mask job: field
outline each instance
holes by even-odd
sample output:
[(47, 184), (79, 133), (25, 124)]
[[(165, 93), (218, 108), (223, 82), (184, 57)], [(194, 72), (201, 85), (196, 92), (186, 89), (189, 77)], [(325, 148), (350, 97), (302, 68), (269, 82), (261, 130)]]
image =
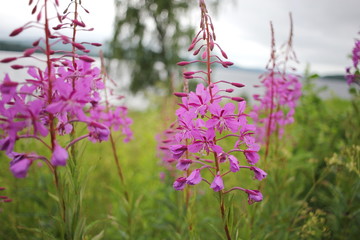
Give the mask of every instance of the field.
[[(78, 149), (78, 162), (72, 162), (65, 168), (59, 168), (63, 192), (70, 204), (66, 206), (67, 210), (75, 218), (67, 220), (73, 223), (63, 227), (60, 217), (57, 194), (53, 177), (45, 167), (34, 163), (26, 179), (15, 179), (8, 169), (9, 163), (3, 152), (0, 163), (0, 184), (7, 189), (1, 192), (13, 200), (8, 203), (1, 203), (0, 225), (0, 239), (57, 239), (70, 227), (76, 239), (223, 239), (222, 222), (217, 204), (218, 195), (207, 190), (208, 186), (203, 184), (191, 189), (191, 198), (188, 210), (184, 206), (184, 192), (174, 190), (172, 186), (175, 176), (162, 165), (158, 156), (156, 137), (169, 123), (172, 116), (161, 102), (172, 102), (159, 100), (152, 108), (144, 112), (129, 112), (134, 122), (131, 128), (134, 132), (134, 139), (129, 143), (124, 143), (115, 136), (117, 149), (125, 180), (125, 187), (120, 182), (109, 141), (98, 144), (80, 143)], [(338, 99), (322, 100), (317, 95), (318, 91), (308, 82), (304, 87), (304, 92), (297, 110), (295, 123), (288, 127), (283, 139), (271, 139), (278, 144), (277, 150), (271, 152), (267, 162), (259, 165), (268, 172), (268, 176), (260, 185), (252, 180), (251, 176), (239, 173), (230, 180), (236, 183), (262, 189), (264, 201), (248, 206), (246, 196), (240, 193), (228, 194), (225, 200), (229, 207), (227, 214), (231, 226), (230, 230), (234, 239), (356, 239), (359, 233), (360, 215), (359, 171), (360, 151), (358, 120), (360, 115), (358, 102)], [(33, 140), (25, 140), (17, 145), (18, 149), (34, 149), (38, 147)]]

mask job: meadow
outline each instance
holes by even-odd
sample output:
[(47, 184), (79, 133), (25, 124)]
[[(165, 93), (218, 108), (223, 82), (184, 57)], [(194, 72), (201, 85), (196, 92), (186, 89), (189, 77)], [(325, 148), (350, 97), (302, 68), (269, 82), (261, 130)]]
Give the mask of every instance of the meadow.
[[(237, 95), (235, 89), (247, 89), (240, 79), (234, 82), (217, 79), (212, 71), (215, 67), (230, 68), (233, 64), (216, 41), (215, 30), (204, 0), (199, 0), (200, 27), (187, 50), (199, 58), (177, 62), (178, 68), (183, 67), (183, 86), (171, 86), (173, 97), (162, 93), (165, 88), (147, 92), (149, 107), (142, 111), (137, 111), (120, 104), (124, 96), (117, 96), (116, 82), (108, 75), (104, 55), (100, 52), (101, 67), (94, 66), (95, 59), (87, 54), (91, 51), (87, 47), (101, 47), (99, 43), (78, 41), (76, 33), (80, 31), (91, 31), (79, 16), (79, 8), (88, 13), (79, 0), (72, 1), (65, 10), (60, 12), (59, 0), (28, 1), (36, 20), (13, 30), (9, 36), (15, 37), (29, 28), (41, 28), (44, 34), (22, 53), (17, 56), (0, 59), (0, 64), (8, 64), (10, 71), (27, 70), (27, 76), (23, 81), (6, 74), (0, 85), (0, 239), (61, 239), (68, 240), (129, 239), (133, 240), (152, 239), (228, 239), (355, 239), (359, 236), (360, 214), (360, 134), (358, 120), (360, 116), (359, 83), (360, 42), (356, 41), (352, 54), (353, 66), (345, 69), (351, 99), (321, 97), (326, 88), (317, 86), (318, 76), (307, 72), (301, 77), (292, 66), (297, 60), (293, 47), (293, 21), (290, 13), (290, 32), (288, 40), (280, 48), (276, 48), (274, 28), (271, 23), (271, 54), (266, 70), (260, 78), (260, 85), (265, 89), (262, 95), (254, 94), (254, 102), (249, 100), (250, 94)], [(57, 17), (50, 17), (50, 1)], [(31, 64), (21, 64), (20, 59), (31, 59)], [(66, 48), (56, 50), (59, 44)]]
[[(264, 201), (249, 206), (244, 195), (235, 193), (227, 198), (231, 207), (228, 213), (234, 227), (233, 232), (236, 239), (355, 239), (359, 232), (358, 228), (360, 221), (360, 196), (359, 159), (360, 153), (358, 124), (359, 110), (357, 102), (334, 98), (326, 100), (317, 97), (318, 91), (308, 82), (297, 110), (295, 123), (288, 127), (286, 134), (287, 141), (281, 145), (276, 153), (272, 153), (266, 166), (262, 166), (269, 174), (262, 184)], [(85, 239), (146, 239), (224, 239), (221, 229), (222, 224), (218, 208), (213, 206), (217, 199), (217, 195), (200, 188), (195, 191), (191, 204), (193, 212), (189, 215), (183, 205), (183, 192), (175, 191), (172, 187), (173, 177), (161, 163), (157, 151), (156, 136), (169, 121), (169, 112), (164, 112), (161, 103), (171, 101), (158, 101), (155, 107), (144, 112), (129, 112), (134, 121), (133, 127), (134, 139), (129, 145), (117, 140), (119, 152), (130, 200), (124, 199), (124, 187), (120, 184), (111, 152), (111, 146), (108, 141), (97, 144), (86, 143), (81, 146), (78, 160), (81, 167), (76, 174), (83, 186), (81, 192), (73, 192), (74, 186), (66, 185), (70, 194), (82, 194), (81, 217), (86, 218)], [(57, 239), (60, 235), (58, 227), (58, 208), (52, 175), (47, 172), (44, 166), (33, 166), (26, 179), (15, 179), (8, 169), (8, 164), (3, 153), (0, 170), (2, 186), (6, 186), (6, 194), (14, 200), (10, 203), (2, 203), (0, 235), (0, 239)], [(231, 181), (252, 183), (251, 176), (241, 176)], [(32, 141), (20, 143), (19, 148), (37, 148)], [(189, 217), (193, 222), (193, 228), (189, 231), (188, 226)], [(61, 169), (61, 174), (66, 174), (67, 169)]]

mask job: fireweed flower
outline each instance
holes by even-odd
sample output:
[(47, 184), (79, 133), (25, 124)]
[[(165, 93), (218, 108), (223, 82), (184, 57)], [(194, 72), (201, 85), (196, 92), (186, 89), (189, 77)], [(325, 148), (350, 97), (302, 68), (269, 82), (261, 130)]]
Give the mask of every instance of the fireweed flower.
[[(226, 178), (228, 173), (245, 174), (246, 171), (238, 171), (242, 168), (254, 171), (251, 167), (239, 163), (254, 165), (259, 159), (258, 152), (260, 148), (253, 135), (255, 127), (247, 122), (247, 116), (244, 112), (247, 102), (242, 98), (235, 96), (231, 98), (228, 94), (236, 87), (245, 87), (240, 83), (230, 82), (222, 80), (218, 81), (212, 79), (212, 69), (217, 63), (226, 68), (233, 64), (227, 60), (227, 55), (216, 42), (214, 27), (203, 0), (200, 0), (201, 18), (200, 29), (189, 47), (189, 51), (193, 51), (193, 55), (200, 55), (201, 60), (196, 60), (189, 62), (181, 61), (178, 65), (183, 66), (195, 63), (205, 64), (207, 70), (184, 72), (185, 84), (188, 79), (199, 79), (203, 82), (197, 84), (195, 92), (191, 91), (177, 92), (173, 94), (182, 99), (176, 112), (177, 120), (165, 132), (159, 148), (164, 154), (163, 160), (175, 164), (177, 169), (183, 171), (182, 175), (175, 180), (173, 187), (177, 190), (183, 190), (186, 185), (196, 185), (203, 182), (208, 183), (213, 191), (223, 194), (233, 190), (240, 190), (248, 194), (247, 189), (241, 188), (226, 188)], [(266, 172), (256, 167), (256, 179), (260, 180), (266, 177)], [(228, 138), (234, 141), (233, 148), (222, 143)], [(230, 84), (228, 89), (219, 89), (218, 82)], [(215, 51), (220, 51), (220, 55), (216, 55)], [(223, 169), (230, 169), (222, 173)], [(229, 167), (223, 168), (223, 164)]]
[[(252, 112), (249, 114), (253, 119), (256, 126), (255, 136), (257, 141), (265, 145), (265, 161), (268, 154), (270, 139), (271, 135), (276, 134), (279, 139), (283, 136), (285, 126), (294, 122), (295, 109), (298, 101), (301, 95), (301, 88), (300, 77), (293, 73), (288, 72), (288, 66), (290, 61), (297, 61), (295, 53), (292, 47), (293, 31), (292, 33), (293, 26), (291, 14), (290, 15), (291, 29), (287, 44), (284, 44), (280, 51), (283, 54), (278, 57), (275, 44), (273, 25), (271, 24), (272, 41), (271, 50), (271, 56), (267, 67), (267, 72), (261, 76), (261, 82), (265, 90), (264, 96), (254, 95), (254, 98), (258, 103), (254, 105)], [(248, 152), (249, 158), (253, 154), (252, 152)]]
[(360, 58), (360, 40), (356, 38), (355, 43), (352, 52), (352, 60), (353, 64), (351, 67), (347, 67), (346, 70), (346, 76), (345, 76), (348, 85), (355, 84), (360, 85), (360, 64), (359, 66)]
[(18, 178), (25, 178), (27, 175), (29, 169), (33, 161), (37, 159), (33, 157), (33, 156), (25, 154), (13, 152), (7, 155), (13, 160), (10, 163), (10, 169), (14, 176)]
[(68, 154), (66, 150), (56, 143), (55, 146), (54, 151), (51, 158), (51, 162), (53, 166), (65, 166), (68, 158)]
[[(83, 22), (78, 19), (72, 19), (72, 15), (76, 18), (79, 14), (69, 14), (67, 8), (63, 14), (59, 12), (57, 0), (45, 1), (30, 1), (29, 5), (34, 5), (33, 10), (37, 17), (37, 23), (36, 28), (42, 28), (44, 35), (32, 43), (32, 47), (25, 50), (21, 56), (10, 58), (0, 59), (1, 64), (11, 64), (12, 69), (26, 71), (28, 76), (23, 82), (14, 82), (7, 73), (0, 83), (0, 150), (5, 151), (11, 160), (10, 169), (15, 177), (21, 178), (26, 177), (29, 168), (34, 160), (36, 154), (20, 153), (13, 153), (16, 142), (24, 138), (31, 138), (38, 142), (48, 149), (48, 154), (42, 158), (52, 171), (58, 166), (65, 166), (69, 156), (67, 150), (78, 141), (85, 139), (95, 142), (107, 141), (110, 133), (110, 127), (115, 131), (121, 131), (125, 137), (124, 141), (128, 141), (133, 137), (129, 127), (133, 121), (127, 116), (127, 109), (121, 105), (116, 107), (110, 106), (104, 107), (103, 92), (106, 86), (103, 81), (100, 68), (94, 66), (94, 60), (86, 55), (89, 52), (86, 45), (102, 46), (96, 43), (82, 43), (76, 42), (75, 37), (76, 30), (90, 31)], [(85, 124), (88, 130), (87, 134), (79, 137), (75, 135), (74, 123)], [(16, 36), (32, 26), (28, 23), (12, 31), (11, 36)], [(56, 51), (52, 48), (58, 44), (71, 46), (72, 51)], [(50, 6), (54, 6), (57, 18), (49, 17), (45, 13)], [(22, 58), (30, 59), (32, 64), (27, 66), (13, 63)], [(71, 135), (72, 141), (65, 146), (62, 139), (64, 135)], [(69, 27), (73, 29), (73, 36), (69, 37), (64, 35)], [(42, 59), (33, 56), (36, 50), (44, 54)], [(36, 65), (37, 61), (46, 63), (46, 68), (41, 68)], [(45, 4), (50, 1), (54, 4)], [(51, 30), (50, 26), (54, 26)]]

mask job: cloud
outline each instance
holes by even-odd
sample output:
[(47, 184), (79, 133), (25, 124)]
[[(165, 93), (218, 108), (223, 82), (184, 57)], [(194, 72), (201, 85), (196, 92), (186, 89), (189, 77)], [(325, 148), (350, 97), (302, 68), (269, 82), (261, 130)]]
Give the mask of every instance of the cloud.
[[(261, 67), (265, 65), (267, 60), (259, 56), (257, 64), (253, 62), (252, 50), (255, 55), (259, 55), (259, 49), (269, 49), (262, 54), (269, 56), (270, 48), (270, 33), (269, 22), (272, 21), (274, 26), (277, 43), (279, 45), (286, 41), (289, 31), (289, 20), (288, 13), (292, 12), (294, 23), (294, 47), (299, 59), (302, 63), (300, 67), (303, 69), (306, 63), (312, 64), (312, 69), (318, 72), (342, 72), (344, 68), (350, 64), (350, 60), (347, 59), (347, 55), (351, 52), (354, 41), (360, 28), (360, 1), (356, 0), (339, 1), (319, 0), (314, 1), (310, 0), (240, 0), (235, 2), (236, 6), (232, 4), (223, 4), (220, 10), (220, 15), (214, 19), (215, 24), (220, 26), (221, 38), (225, 43), (221, 45), (231, 46), (231, 51), (239, 52), (236, 58), (241, 60), (236, 63), (247, 66), (249, 63), (254, 67)], [(251, 59), (248, 63), (245, 59)]]
[[(230, 59), (241, 66), (263, 68), (267, 63), (270, 52), (270, 33), (269, 22), (272, 21), (274, 25), (277, 43), (279, 45), (286, 41), (289, 33), (289, 20), (288, 13), (292, 12), (294, 23), (294, 48), (302, 64), (298, 67), (302, 70), (307, 63), (311, 64), (313, 70), (320, 73), (329, 72), (335, 72), (342, 73), (344, 68), (352, 63), (346, 56), (351, 53), (355, 37), (359, 37), (360, 25), (360, 0), (348, 0), (344, 1), (338, 0), (221, 0), (218, 14), (211, 14), (214, 22), (219, 43), (229, 55)], [(85, 38), (96, 38), (92, 41), (103, 41), (109, 39), (112, 33), (114, 17), (114, 0), (99, 1), (82, 0), (83, 5), (90, 11), (91, 15), (82, 14), (86, 25), (96, 28), (93, 33), (78, 33)], [(18, 1), (6, 1), (0, 9), (0, 39), (10, 40), (7, 36), (13, 29), (22, 25), (31, 19), (31, 7), (18, 6)], [(28, 37), (32, 35), (25, 32), (23, 36)], [(198, 20), (192, 21), (198, 26)], [(195, 13), (193, 17), (199, 17)]]

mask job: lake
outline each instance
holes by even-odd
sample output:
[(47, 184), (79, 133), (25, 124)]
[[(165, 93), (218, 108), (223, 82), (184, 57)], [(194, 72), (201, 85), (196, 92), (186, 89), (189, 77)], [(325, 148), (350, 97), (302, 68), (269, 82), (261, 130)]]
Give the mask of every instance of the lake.
[[(255, 88), (252, 86), (260, 83), (259, 76), (261, 73), (257, 71), (235, 68), (237, 67), (231, 68), (231, 67), (227, 69), (223, 68), (217, 68), (214, 70), (213, 79), (220, 80), (224, 80), (232, 82), (239, 82), (245, 84), (245, 87), (240, 89), (236, 89), (232, 95), (243, 96), (249, 97), (250, 101), (253, 94), (263, 94), (263, 88)], [(138, 94), (135, 96), (129, 94), (126, 90), (128, 87), (130, 79), (129, 76), (129, 71), (125, 68), (118, 69), (114, 67), (112, 77), (118, 84), (121, 89), (120, 93), (126, 95), (126, 105), (130, 108), (141, 109), (145, 109), (149, 106), (149, 102), (146, 99), (143, 93)], [(350, 99), (350, 95), (348, 91), (348, 86), (345, 80), (338, 80), (322, 78), (314, 79), (314, 83), (318, 88), (327, 87), (327, 91), (322, 91), (318, 94), (324, 99), (329, 98), (334, 96), (345, 99)], [(11, 79), (18, 82), (28, 78), (26, 71), (22, 70), (13, 70), (9, 67), (14, 63), (10, 63), (6, 64), (0, 64), (0, 78), (4, 79), (5, 73), (9, 73)], [(8, 57), (15, 57), (20, 55), (22, 53), (16, 52), (4, 51), (0, 51), (0, 59)], [(15, 64), (32, 65), (33, 60), (29, 58), (19, 59)], [(96, 65), (100, 65), (99, 59), (96, 59)], [(41, 54), (34, 54), (38, 57), (41, 57)], [(228, 87), (224, 85), (224, 89)], [(115, 67), (116, 64), (111, 64)]]

